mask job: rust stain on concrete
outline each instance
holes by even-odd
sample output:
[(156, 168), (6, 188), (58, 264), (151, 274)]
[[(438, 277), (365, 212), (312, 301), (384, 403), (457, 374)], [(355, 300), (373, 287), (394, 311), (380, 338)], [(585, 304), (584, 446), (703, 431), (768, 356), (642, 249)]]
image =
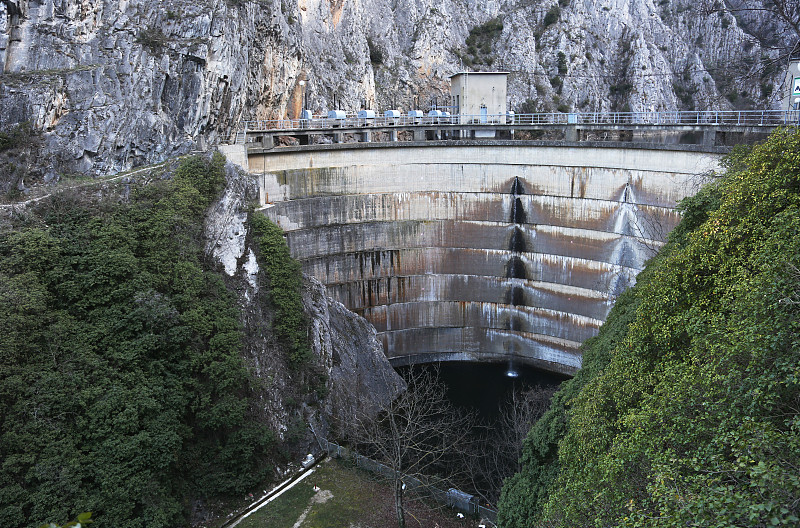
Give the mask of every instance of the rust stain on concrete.
[(358, 151), (350, 155), (318, 152), (301, 167), (290, 157), (260, 160), (269, 196), (279, 198), (264, 212), (285, 229), (291, 251), (306, 271), (326, 284), (332, 296), (374, 324), (390, 358), (455, 358), (489, 361), (515, 354), (541, 368), (572, 374), (580, 365), (579, 343), (596, 333), (618, 294), (627, 289), (679, 219), (674, 203), (697, 190), (691, 183), (696, 178), (685, 169), (692, 163), (676, 154), (675, 170), (670, 171), (669, 156), (660, 153), (652, 159), (642, 155), (596, 160), (547, 153), (563, 165), (519, 161), (517, 154), (503, 152), (496, 160), (459, 160), (444, 148), (424, 159), (402, 160), (399, 152)]

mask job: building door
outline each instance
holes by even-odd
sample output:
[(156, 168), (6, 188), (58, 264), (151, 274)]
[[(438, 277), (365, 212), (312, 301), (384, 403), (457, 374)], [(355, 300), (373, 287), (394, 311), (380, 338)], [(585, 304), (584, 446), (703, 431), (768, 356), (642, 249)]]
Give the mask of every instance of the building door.
[(486, 106), (487, 105), (481, 105), (480, 110), (480, 123), (484, 124), (488, 122), (488, 110)]

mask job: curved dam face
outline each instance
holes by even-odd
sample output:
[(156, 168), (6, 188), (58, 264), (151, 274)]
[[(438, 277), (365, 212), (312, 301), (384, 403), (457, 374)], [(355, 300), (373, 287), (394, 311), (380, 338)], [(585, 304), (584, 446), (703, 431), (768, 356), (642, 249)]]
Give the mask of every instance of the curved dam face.
[(306, 272), (323, 282), (332, 296), (375, 325), (388, 357), (395, 366), (417, 362), (462, 360), (519, 362), (557, 373), (572, 375), (581, 366), (580, 342), (596, 334), (618, 294), (634, 283), (636, 276), (679, 220), (675, 202), (697, 191), (704, 172), (716, 167), (720, 155), (694, 151), (596, 146), (546, 146), (513, 144), (367, 146), (296, 149), (249, 155), (249, 172), (261, 175), (264, 212), (286, 231), (289, 248)]

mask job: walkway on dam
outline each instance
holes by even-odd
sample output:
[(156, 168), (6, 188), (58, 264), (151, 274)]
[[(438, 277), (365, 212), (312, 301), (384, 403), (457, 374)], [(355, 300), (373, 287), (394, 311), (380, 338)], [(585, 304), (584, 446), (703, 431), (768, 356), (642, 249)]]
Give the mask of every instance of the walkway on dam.
[(642, 141), (664, 141), (698, 143), (709, 146), (726, 145), (763, 139), (780, 126), (796, 126), (800, 120), (800, 111), (755, 110), (739, 111), (602, 112), (577, 113), (552, 113), (481, 115), (450, 115), (446, 112), (433, 110), (423, 117), (420, 112), (369, 117), (342, 113), (337, 117), (313, 116), (309, 119), (286, 119), (247, 121), (241, 125), (234, 141), (252, 148), (269, 149), (288, 144), (340, 143), (350, 141), (377, 142), (477, 139), (482, 138), (521, 139), (563, 139), (567, 141), (603, 140)]

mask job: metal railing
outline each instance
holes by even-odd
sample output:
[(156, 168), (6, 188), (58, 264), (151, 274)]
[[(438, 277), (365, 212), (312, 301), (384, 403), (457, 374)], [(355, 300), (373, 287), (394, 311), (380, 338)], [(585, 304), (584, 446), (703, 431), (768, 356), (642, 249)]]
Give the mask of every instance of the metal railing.
[(372, 127), (404, 127), (426, 125), (442, 126), (485, 125), (649, 125), (665, 126), (694, 125), (768, 126), (795, 125), (800, 122), (800, 110), (763, 110), (715, 111), (624, 112), (582, 112), (568, 113), (494, 114), (415, 117), (406, 115), (395, 117), (379, 116), (368, 118), (359, 117), (355, 114), (347, 114), (341, 120), (320, 115), (307, 119), (282, 119), (247, 121), (238, 130), (246, 132), (264, 132), (288, 130), (345, 129)]

